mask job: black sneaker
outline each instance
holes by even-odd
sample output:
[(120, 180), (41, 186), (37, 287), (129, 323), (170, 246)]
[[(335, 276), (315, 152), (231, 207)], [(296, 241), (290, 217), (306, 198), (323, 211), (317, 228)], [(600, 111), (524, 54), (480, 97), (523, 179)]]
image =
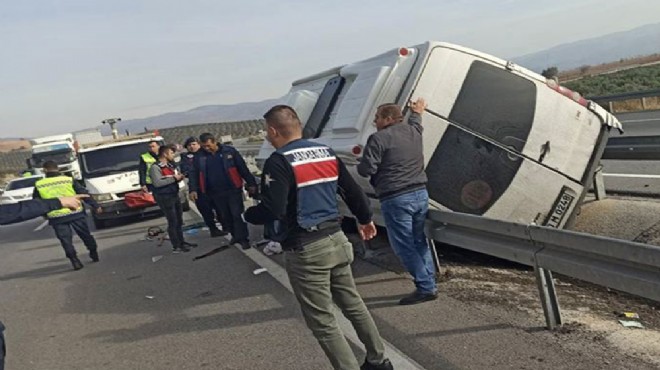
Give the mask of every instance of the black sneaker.
[(72, 264), (74, 270), (79, 270), (83, 268), (84, 267), (80, 260), (76, 257), (71, 257), (70, 260)]
[(184, 246), (180, 247), (177, 247), (173, 248), (173, 254), (186, 253), (191, 251), (190, 249)]
[(437, 293), (421, 293), (416, 291), (408, 296), (404, 297), (399, 301), (399, 305), (411, 305), (425, 302), (430, 301), (437, 299)]
[(244, 251), (245, 250), (251, 249), (251, 246), (248, 241), (242, 241), (238, 243)]
[(211, 229), (210, 231), (210, 235), (212, 238), (225, 236), (229, 234), (228, 233), (222, 230), (215, 228), (217, 229)]
[(198, 244), (185, 241), (184, 240), (183, 245), (187, 247), (195, 248), (199, 245)]
[(377, 365), (373, 364), (370, 363), (365, 360), (364, 364), (360, 367), (360, 370), (393, 370), (393, 366), (390, 361), (389, 359), (385, 359), (382, 363)]
[(93, 262), (99, 262), (99, 258), (98, 251), (96, 250), (92, 250), (89, 252), (89, 256)]

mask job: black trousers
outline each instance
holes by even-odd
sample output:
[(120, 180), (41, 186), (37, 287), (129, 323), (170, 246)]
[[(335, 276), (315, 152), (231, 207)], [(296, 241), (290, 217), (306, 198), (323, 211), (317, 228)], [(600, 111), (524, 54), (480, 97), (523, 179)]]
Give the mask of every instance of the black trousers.
[[(195, 200), (195, 204), (201, 215), (205, 223), (211, 231), (217, 229), (216, 222), (216, 217), (214, 213), (214, 209), (212, 201), (208, 195), (200, 192), (196, 201)], [(218, 221), (222, 223), (221, 217), (218, 212)]]
[(183, 215), (182, 206), (180, 202), (178, 194), (168, 195), (160, 195), (154, 194), (154, 198), (165, 216), (168, 224), (168, 235), (173, 248), (179, 248), (183, 246), (184, 239), (182, 230), (183, 222)]
[(209, 194), (212, 200), (215, 209), (222, 219), (223, 230), (232, 234), (232, 242), (237, 242), (248, 241), (248, 237), (249, 235), (247, 225), (243, 220), (241, 216), (245, 209), (244, 208), (243, 197), (241, 192), (233, 192), (229, 193), (215, 194), (213, 193)]
[(88, 250), (93, 251), (97, 249), (97, 244), (88, 227), (86, 217), (81, 217), (70, 221), (51, 225), (65, 252), (66, 258), (72, 258), (77, 256), (77, 253), (73, 244), (73, 230), (79, 236)]

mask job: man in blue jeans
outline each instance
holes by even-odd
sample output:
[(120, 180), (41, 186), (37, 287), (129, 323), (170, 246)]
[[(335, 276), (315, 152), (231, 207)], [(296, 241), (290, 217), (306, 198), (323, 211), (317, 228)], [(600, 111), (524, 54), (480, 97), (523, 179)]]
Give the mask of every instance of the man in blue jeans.
[(424, 233), (424, 224), (428, 209), (428, 194), (426, 188), (427, 177), (424, 171), (424, 166), (421, 115), (426, 107), (424, 99), (420, 98), (410, 104), (411, 113), (407, 124), (403, 123), (403, 116), (400, 107), (394, 104), (385, 104), (378, 107), (374, 120), (377, 130), (368, 140), (362, 159), (357, 168), (359, 175), (366, 177), (370, 176), (370, 183), (374, 188), (379, 199), (383, 216), (387, 227), (389, 241), (396, 254), (412, 276), (416, 287), (415, 292), (401, 299), (399, 303), (403, 305), (414, 304), (437, 299), (437, 287), (435, 279), (435, 270), (430, 249)]

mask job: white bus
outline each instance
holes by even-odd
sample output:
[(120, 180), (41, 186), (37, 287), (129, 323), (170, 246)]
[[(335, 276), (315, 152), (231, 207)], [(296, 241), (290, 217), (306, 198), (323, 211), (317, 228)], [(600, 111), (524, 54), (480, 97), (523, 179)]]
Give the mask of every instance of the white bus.
[[(428, 110), (423, 115), (425, 161), (431, 207), (522, 223), (535, 223), (561, 228), (570, 220), (588, 188), (611, 129), (621, 129), (621, 124), (601, 107), (533, 72), (504, 60), (470, 49), (448, 43), (428, 42), (417, 46), (394, 49), (366, 60), (334, 68), (294, 82), (289, 94), (281, 101), (294, 107), (303, 121), (305, 137), (331, 146), (345, 162), (355, 178), (372, 198), (374, 193), (367, 180), (359, 176), (355, 170), (368, 137), (376, 130), (372, 123), (377, 106), (386, 103), (396, 103), (403, 107), (412, 99), (423, 96), (428, 102)], [(261, 165), (274, 149), (266, 141), (261, 149), (256, 161)], [(372, 203), (379, 224), (379, 203), (373, 198)]]

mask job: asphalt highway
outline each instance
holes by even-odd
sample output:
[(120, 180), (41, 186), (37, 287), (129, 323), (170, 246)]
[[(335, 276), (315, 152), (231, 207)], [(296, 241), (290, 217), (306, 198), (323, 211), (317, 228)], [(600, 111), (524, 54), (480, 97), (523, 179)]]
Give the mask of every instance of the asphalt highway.
[[(261, 369), (330, 369), (327, 360), (301, 318), (296, 300), (283, 284), (282, 255), (268, 258), (255, 248), (246, 253), (233, 247), (198, 261), (192, 259), (225, 243), (221, 238), (211, 239), (203, 229), (186, 237), (201, 245), (189, 254), (171, 255), (167, 242), (159, 247), (157, 241), (143, 240), (148, 226), (165, 226), (163, 217), (118, 224), (95, 233), (100, 246), (101, 263), (91, 264), (79, 240), (77, 246), (85, 269), (72, 271), (49, 227), (35, 231), (43, 222), (38, 220), (0, 228), (2, 255), (0, 259), (0, 319), (7, 325), (8, 369)], [(542, 315), (508, 311), (495, 307), (489, 308), (449, 297), (441, 291), (437, 301), (414, 306), (398, 306), (397, 300), (412, 290), (412, 284), (407, 276), (357, 260), (353, 265), (358, 287), (389, 345), (388, 352), (397, 356), (401, 369), (443, 369), (590, 369), (653, 368), (633, 358), (619, 355), (587, 338), (549, 332), (544, 329)], [(254, 270), (267, 265), (268, 272), (255, 275)], [(252, 240), (259, 240), (259, 229), (253, 229)], [(356, 355), (362, 360), (364, 353), (355, 345)], [(186, 214), (187, 223), (196, 222), (196, 217)], [(260, 258), (270, 262), (260, 264)]]

